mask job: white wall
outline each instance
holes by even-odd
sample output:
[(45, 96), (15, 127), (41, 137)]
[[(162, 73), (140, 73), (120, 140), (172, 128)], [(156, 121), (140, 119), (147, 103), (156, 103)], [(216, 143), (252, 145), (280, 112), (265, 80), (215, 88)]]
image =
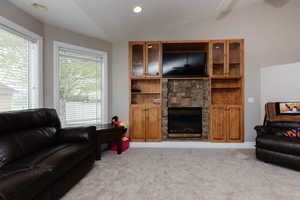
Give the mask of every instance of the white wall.
[[(17, 24), (43, 37), (44, 41), (44, 54), (43, 58), (44, 64), (43, 68), (44, 104), (45, 107), (54, 107), (53, 98), (53, 41), (61, 41), (67, 43), (84, 47), (108, 52), (108, 57), (109, 95), (109, 104), (111, 101), (111, 64), (112, 44), (106, 41), (76, 33), (50, 25), (44, 24), (37, 19), (33, 17), (6, 0), (0, 0), (0, 15)], [(110, 117), (111, 109), (111, 105), (110, 103), (108, 110)]]
[[(143, 29), (120, 42), (113, 44), (113, 67), (112, 71), (113, 81), (112, 85), (113, 91), (112, 100), (113, 98), (113, 114), (119, 115), (123, 121), (128, 120), (128, 47), (127, 41), (132, 40), (198, 40), (214, 39), (245, 38), (245, 96), (246, 100), (245, 111), (245, 139), (248, 141), (253, 141), (256, 135), (253, 129), (255, 125), (260, 124), (260, 67), (300, 62), (300, 43), (299, 39), (300, 31), (299, 21), (300, 17), (300, 1), (292, 1), (287, 6), (277, 9), (262, 3), (254, 5), (243, 10), (236, 10), (223, 20), (208, 19), (204, 21), (182, 24), (175, 27), (166, 26), (166, 28), (158, 28), (151, 31), (148, 30), (144, 32)], [(254, 97), (255, 103), (247, 103), (247, 97)]]
[(262, 122), (265, 114), (264, 110), (264, 106), (266, 102), (275, 102), (300, 101), (300, 77), (299, 79), (300, 71), (300, 63), (290, 63), (292, 64), (265, 67), (261, 69), (261, 120)]
[(43, 35), (43, 23), (38, 20), (17, 7), (13, 4), (10, 2), (6, 0), (0, 0), (0, 15), (13, 22), (37, 34), (41, 36)]

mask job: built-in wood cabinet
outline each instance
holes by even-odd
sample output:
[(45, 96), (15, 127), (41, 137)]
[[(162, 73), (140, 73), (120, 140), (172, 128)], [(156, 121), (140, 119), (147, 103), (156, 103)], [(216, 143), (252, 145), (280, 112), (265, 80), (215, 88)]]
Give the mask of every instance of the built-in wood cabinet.
[[(129, 131), (131, 140), (135, 142), (153, 142), (162, 140), (162, 110), (164, 111), (162, 103), (162, 86), (163, 80), (176, 79), (183, 80), (204, 79), (210, 81), (209, 94), (209, 115), (208, 119), (209, 138), (211, 142), (244, 142), (244, 43), (244, 39), (230, 39), (228, 40), (187, 41), (149, 41), (129, 42), (129, 119)], [(168, 52), (174, 53), (182, 51), (191, 53), (200, 52), (206, 52), (207, 56), (207, 65), (208, 77), (204, 77), (188, 78), (189, 77), (168, 78), (162, 77), (163, 67), (163, 53)]]
[(161, 99), (161, 83), (160, 79), (161, 75), (162, 51), (162, 47), (161, 42), (129, 42), (129, 75), (130, 81), (129, 86), (130, 118), (129, 129), (131, 141), (140, 142), (161, 141), (161, 107), (160, 103)]
[(154, 105), (148, 104), (145, 109), (145, 119), (146, 117), (145, 123), (146, 127), (145, 134), (146, 137), (145, 138), (146, 142), (154, 142), (161, 141), (161, 107), (158, 105)]
[(131, 42), (129, 45), (129, 61), (130, 73), (130, 77), (135, 78), (150, 77), (160, 77), (161, 75), (162, 49), (161, 42)]
[(154, 77), (159, 77), (161, 74), (161, 58), (162, 58), (161, 54), (162, 52), (161, 47), (161, 43), (159, 42), (147, 42), (146, 45), (146, 63), (145, 67), (146, 67), (145, 71), (145, 75), (147, 76)]
[(212, 78), (215, 77), (239, 77), (243, 75), (243, 44), (244, 44), (243, 40), (218, 40), (214, 41), (211, 41), (211, 52)]
[(131, 121), (130, 132), (131, 140), (137, 142), (154, 142), (161, 141), (161, 125), (160, 121), (161, 117), (161, 109), (159, 105), (143, 104), (140, 105), (131, 105), (130, 113), (131, 111), (130, 117), (131, 115)]
[(240, 105), (228, 105), (227, 108), (227, 120), (225, 120), (228, 124), (227, 140), (229, 142), (242, 142), (243, 140), (243, 121), (242, 123), (243, 115), (242, 106)]
[(145, 105), (131, 105), (130, 108), (130, 136), (133, 141), (137, 141), (144, 142), (145, 140), (145, 132), (146, 128), (145, 123)]
[(133, 77), (140, 77), (144, 76), (145, 70), (145, 43), (143, 42), (133, 42), (129, 47), (129, 51), (130, 69), (130, 76)]
[(243, 142), (244, 138), (244, 123), (243, 119), (244, 91), (244, 56), (243, 54), (244, 40), (225, 40), (223, 41), (211, 41), (211, 71), (211, 137), (211, 141), (216, 142)]
[(211, 48), (210, 52), (212, 57), (212, 68), (211, 73), (212, 71), (212, 76), (222, 76), (226, 74), (226, 52), (227, 42), (225, 41), (211, 41)]
[(226, 125), (227, 125), (225, 120), (226, 118), (226, 106), (224, 105), (213, 105), (211, 108), (211, 118), (214, 120), (211, 120), (211, 141), (218, 142), (225, 142), (226, 140)]
[(228, 76), (242, 76), (243, 72), (243, 50), (243, 41), (241, 40), (230, 40), (228, 41), (227, 42), (227, 50), (228, 54), (227, 59), (227, 69), (226, 71)]
[(212, 105), (211, 114), (212, 119), (211, 122), (212, 126), (211, 135), (211, 141), (216, 142), (242, 142), (243, 139), (242, 134), (242, 106), (238, 105)]

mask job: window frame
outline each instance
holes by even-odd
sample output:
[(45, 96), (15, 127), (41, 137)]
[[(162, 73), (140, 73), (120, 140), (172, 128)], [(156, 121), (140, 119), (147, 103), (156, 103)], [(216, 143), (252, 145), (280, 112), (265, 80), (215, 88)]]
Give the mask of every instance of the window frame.
[(107, 123), (109, 114), (108, 111), (109, 106), (108, 103), (108, 53), (104, 51), (97, 50), (66, 43), (58, 41), (54, 41), (53, 44), (53, 66), (54, 64), (53, 73), (53, 85), (54, 83), (53, 92), (53, 99), (54, 103), (53, 104), (54, 108), (59, 112), (59, 79), (59, 49), (62, 48), (68, 49), (81, 52), (85, 52), (88, 54), (92, 54), (103, 57), (102, 77), (101, 91), (101, 108), (102, 112), (101, 115), (101, 119), (103, 119), (101, 123)]
[[(36, 56), (37, 58), (37, 63), (34, 64), (38, 66), (34, 66), (32, 67), (36, 70), (32, 72), (30, 67), (30, 79), (31, 79), (30, 83), (32, 87), (37, 87), (37, 91), (33, 94), (29, 89), (28, 97), (31, 99), (35, 99), (30, 101), (36, 101), (36, 107), (33, 108), (40, 108), (44, 106), (44, 102), (43, 73), (43, 37), (7, 19), (1, 16), (0, 17), (0, 28), (4, 29), (4, 30), (23, 38), (29, 40), (36, 42), (37, 49), (38, 50), (34, 52), (38, 54), (36, 55), (30, 55), (32, 56)], [(31, 108), (30, 106), (31, 104), (29, 100), (29, 102), (29, 109)]]

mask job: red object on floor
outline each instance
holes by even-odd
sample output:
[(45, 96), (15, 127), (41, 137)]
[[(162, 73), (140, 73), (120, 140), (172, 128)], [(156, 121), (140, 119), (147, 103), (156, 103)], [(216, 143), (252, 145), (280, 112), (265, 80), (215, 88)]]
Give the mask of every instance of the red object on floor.
[[(129, 147), (129, 140), (125, 141), (122, 141), (122, 152), (125, 152)], [(112, 144), (111, 146), (111, 150), (113, 151), (117, 151), (117, 145), (116, 144)]]

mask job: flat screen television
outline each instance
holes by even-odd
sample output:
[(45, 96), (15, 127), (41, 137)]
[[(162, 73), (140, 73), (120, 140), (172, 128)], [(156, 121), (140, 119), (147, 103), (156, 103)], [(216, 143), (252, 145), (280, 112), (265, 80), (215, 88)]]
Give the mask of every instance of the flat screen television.
[(208, 76), (207, 71), (207, 54), (205, 53), (164, 53), (163, 56), (163, 77), (204, 77)]
[(300, 102), (278, 102), (274, 105), (276, 105), (276, 111), (277, 115), (300, 115)]

